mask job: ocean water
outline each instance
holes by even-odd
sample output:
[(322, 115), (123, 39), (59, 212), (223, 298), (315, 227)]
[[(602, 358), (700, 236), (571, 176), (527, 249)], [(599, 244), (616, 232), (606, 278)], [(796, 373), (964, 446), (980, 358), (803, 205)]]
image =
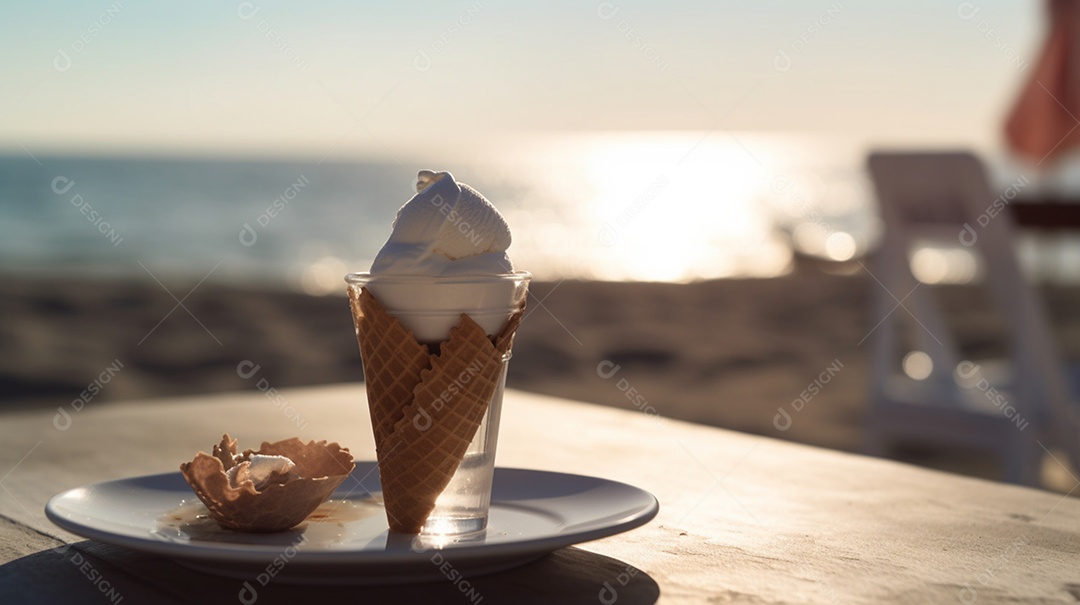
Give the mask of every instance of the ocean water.
[(608, 280), (682, 281), (735, 276), (770, 277), (789, 271), (794, 251), (840, 260), (861, 256), (874, 246), (880, 227), (863, 167), (865, 145), (825, 138), (679, 132), (675, 133), (620, 133), (537, 137), (483, 154), (464, 154), (441, 165), (404, 158), (364, 161), (133, 157), (0, 156), (0, 271), (34, 272), (60, 277), (77, 273), (146, 278), (278, 283), (313, 293), (340, 291), (343, 273), (366, 269), (386, 238), (398, 207), (411, 197), (418, 168), (447, 169), (485, 194), (505, 215), (515, 236), (510, 252), (517, 268), (531, 270), (538, 279), (582, 278)]

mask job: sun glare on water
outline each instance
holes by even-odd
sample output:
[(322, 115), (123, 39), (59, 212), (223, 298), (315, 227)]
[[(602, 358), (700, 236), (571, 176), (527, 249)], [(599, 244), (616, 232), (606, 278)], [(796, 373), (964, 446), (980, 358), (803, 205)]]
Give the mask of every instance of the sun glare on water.
[[(850, 163), (852, 158), (819, 142), (720, 132), (628, 132), (551, 135), (488, 145), (488, 153), (470, 155), (469, 162), (445, 168), (483, 193), (499, 208), (511, 227), (513, 242), (508, 252), (516, 268), (531, 271), (537, 280), (572, 279), (681, 282), (725, 277), (774, 277), (790, 271), (794, 251), (835, 261), (845, 261), (866, 253), (867, 241), (860, 228), (843, 217), (857, 216), (867, 198), (849, 169), (822, 173), (821, 165)], [(366, 269), (388, 233), (388, 225), (378, 224), (349, 242), (368, 245), (350, 258), (333, 245), (306, 253), (295, 273), (299, 289), (312, 294), (340, 292), (342, 268)]]
[[(508, 220), (515, 225), (513, 255), (539, 274), (551, 273), (604, 280), (678, 281), (734, 276), (773, 276), (783, 272), (792, 258), (789, 246), (773, 232), (769, 213), (756, 198), (767, 170), (760, 159), (734, 141), (722, 139), (720, 134), (658, 134), (585, 135), (542, 151), (544, 178), (532, 183), (522, 206), (507, 208)], [(552, 216), (552, 204), (559, 210)]]

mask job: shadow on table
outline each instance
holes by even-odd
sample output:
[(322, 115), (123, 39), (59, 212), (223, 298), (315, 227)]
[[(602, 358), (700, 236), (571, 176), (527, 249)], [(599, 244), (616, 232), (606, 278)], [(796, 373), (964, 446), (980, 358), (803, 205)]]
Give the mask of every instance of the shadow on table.
[(468, 578), (468, 582), (436, 582), (407, 585), (310, 587), (273, 583), (259, 587), (256, 596), (244, 591), (243, 581), (195, 573), (162, 558), (85, 540), (62, 549), (38, 552), (0, 566), (0, 603), (11, 605), (26, 603), (236, 603), (268, 605), (276, 603), (363, 601), (367, 603), (559, 603), (576, 604), (619, 603), (623, 605), (654, 604), (659, 598), (660, 588), (650, 576), (622, 561), (572, 547), (560, 549), (530, 564), (501, 573)]

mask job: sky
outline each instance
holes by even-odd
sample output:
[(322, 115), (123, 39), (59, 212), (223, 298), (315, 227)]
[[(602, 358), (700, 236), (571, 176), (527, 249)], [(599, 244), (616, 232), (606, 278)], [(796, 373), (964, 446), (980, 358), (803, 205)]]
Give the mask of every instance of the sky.
[(518, 2), (478, 0), (432, 3), (209, 1), (65, 0), (48, 3), (7, 3), (0, 28), (0, 150), (16, 153), (97, 152), (303, 155), (317, 157), (394, 154), (417, 148), (450, 149), (489, 145), (503, 136), (567, 131), (686, 130), (827, 133), (876, 141), (1000, 146), (1001, 121), (1020, 86), (1032, 72), (1044, 31), (1043, 3), (1026, 0), (808, 0), (662, 3), (625, 0)]

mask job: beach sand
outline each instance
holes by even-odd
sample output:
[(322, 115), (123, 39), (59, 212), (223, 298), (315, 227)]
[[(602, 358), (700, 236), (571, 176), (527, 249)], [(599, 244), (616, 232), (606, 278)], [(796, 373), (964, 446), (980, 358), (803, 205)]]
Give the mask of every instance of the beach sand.
[[(518, 333), (508, 381), (510, 387), (849, 451), (859, 451), (868, 390), (870, 331), (881, 318), (871, 316), (870, 298), (878, 285), (857, 265), (835, 275), (807, 265), (786, 276), (768, 279), (730, 279), (687, 284), (587, 282), (534, 283), (527, 319)], [(361, 366), (345, 295), (317, 297), (281, 290), (259, 290), (204, 282), (184, 298), (194, 284), (168, 283), (183, 307), (158, 283), (138, 281), (34, 279), (7, 275), (0, 283), (0, 402), (7, 406), (62, 405), (80, 398), (90, 407), (113, 400), (244, 389), (261, 389), (362, 380)], [(999, 327), (984, 294), (975, 287), (940, 288), (942, 304), (973, 357), (1000, 354)], [(1080, 358), (1080, 288), (1054, 287), (1043, 291), (1065, 358)], [(996, 462), (982, 453), (911, 447), (895, 453), (898, 458), (943, 469), (992, 478), (998, 473)], [(801, 399), (803, 403), (783, 432), (773, 424), (778, 409)], [(805, 396), (816, 380), (818, 393)]]

